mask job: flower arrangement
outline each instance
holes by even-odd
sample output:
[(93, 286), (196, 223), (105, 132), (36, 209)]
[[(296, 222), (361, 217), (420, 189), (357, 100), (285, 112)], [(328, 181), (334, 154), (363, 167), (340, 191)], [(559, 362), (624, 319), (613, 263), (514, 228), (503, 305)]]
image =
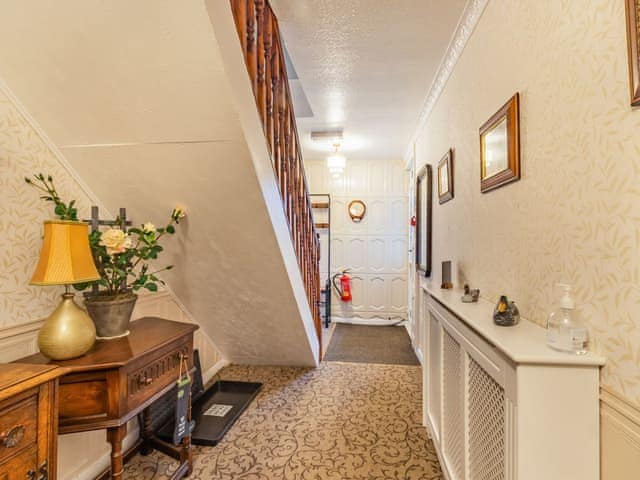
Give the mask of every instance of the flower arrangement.
[[(143, 288), (153, 292), (158, 291), (158, 284), (165, 284), (158, 276), (160, 272), (172, 269), (172, 265), (151, 271), (150, 262), (157, 259), (163, 248), (159, 242), (166, 235), (174, 235), (175, 227), (186, 214), (181, 208), (174, 208), (166, 225), (158, 228), (150, 222), (144, 223), (140, 227), (130, 228), (126, 231), (120, 228), (110, 228), (104, 231), (95, 231), (89, 234), (89, 241), (95, 264), (101, 277), (98, 281), (73, 285), (78, 290), (84, 290), (96, 284), (102, 287), (98, 295), (109, 296), (128, 295)], [(57, 192), (52, 177), (40, 173), (30, 178), (26, 177), (25, 182), (42, 192), (41, 199), (54, 204), (54, 213), (60, 220), (78, 221), (75, 199), (67, 203), (62, 200)]]

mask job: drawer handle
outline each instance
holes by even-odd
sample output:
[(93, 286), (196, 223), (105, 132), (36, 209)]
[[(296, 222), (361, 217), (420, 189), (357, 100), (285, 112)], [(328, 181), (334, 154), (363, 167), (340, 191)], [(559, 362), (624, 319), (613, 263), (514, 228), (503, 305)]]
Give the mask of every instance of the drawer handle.
[(139, 386), (147, 386), (149, 385), (153, 382), (153, 378), (151, 377), (140, 377), (139, 376), (138, 381)]
[[(48, 480), (48, 463), (46, 459), (41, 465), (39, 469), (40, 475), (37, 480)], [(36, 480), (36, 474), (37, 472), (33, 470), (28, 470), (26, 476), (27, 480)]]
[(25, 428), (22, 424), (14, 427), (6, 433), (0, 434), (0, 444), (6, 448), (13, 448), (19, 444), (23, 438), (25, 433)]
[(48, 480), (48, 463), (46, 459), (41, 465), (39, 470), (40, 472), (40, 476), (38, 480)]

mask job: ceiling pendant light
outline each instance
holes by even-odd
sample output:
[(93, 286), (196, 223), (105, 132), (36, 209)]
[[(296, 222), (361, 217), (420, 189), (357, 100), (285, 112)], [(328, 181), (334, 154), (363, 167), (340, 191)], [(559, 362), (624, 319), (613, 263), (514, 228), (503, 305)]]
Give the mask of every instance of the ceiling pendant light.
[(327, 158), (327, 166), (331, 175), (335, 178), (339, 177), (343, 172), (345, 168), (346, 162), (346, 158), (338, 153), (339, 148), (340, 144), (337, 143), (333, 145), (334, 147), (334, 153)]

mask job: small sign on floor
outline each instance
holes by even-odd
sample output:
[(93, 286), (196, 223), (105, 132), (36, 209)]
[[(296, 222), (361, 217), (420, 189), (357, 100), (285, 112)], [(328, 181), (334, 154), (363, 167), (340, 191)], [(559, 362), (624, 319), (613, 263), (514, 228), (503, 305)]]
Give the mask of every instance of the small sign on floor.
[(224, 417), (233, 407), (232, 405), (216, 404), (212, 404), (204, 413), (204, 415), (215, 416), (220, 417)]

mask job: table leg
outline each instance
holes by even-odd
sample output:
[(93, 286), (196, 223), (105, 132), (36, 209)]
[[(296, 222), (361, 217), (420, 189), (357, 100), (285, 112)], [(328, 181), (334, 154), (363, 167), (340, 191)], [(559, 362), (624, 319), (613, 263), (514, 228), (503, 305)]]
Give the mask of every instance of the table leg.
[(145, 408), (143, 412), (142, 439), (141, 454), (146, 456), (152, 453), (151, 439), (153, 436), (153, 431), (152, 418), (151, 413), (149, 408)]
[(127, 427), (126, 423), (118, 427), (108, 428), (107, 431), (107, 439), (110, 444), (112, 449), (111, 454), (111, 480), (121, 480), (123, 472), (123, 457), (122, 444), (127, 432)]

